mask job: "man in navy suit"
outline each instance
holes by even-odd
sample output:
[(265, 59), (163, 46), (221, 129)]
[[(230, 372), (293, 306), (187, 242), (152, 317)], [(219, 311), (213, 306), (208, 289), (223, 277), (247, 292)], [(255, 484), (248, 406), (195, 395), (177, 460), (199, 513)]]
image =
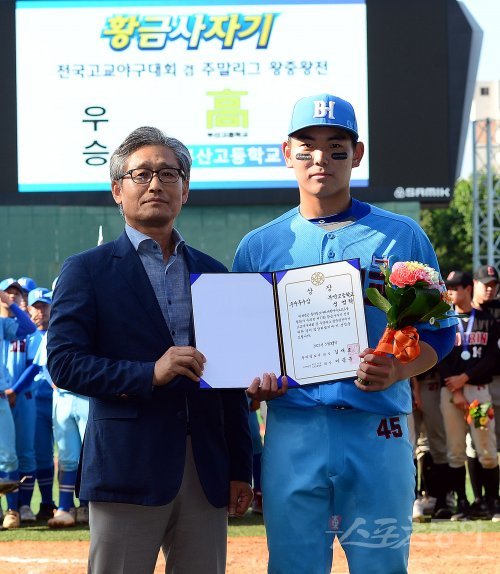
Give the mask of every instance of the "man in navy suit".
[(145, 127), (134, 130), (111, 156), (110, 167), (113, 197), (125, 219), (125, 232), (116, 240), (65, 260), (54, 294), (48, 337), (48, 367), (56, 386), (90, 397), (90, 411), (79, 468), (79, 497), (90, 501), (91, 544), (88, 570), (93, 574), (152, 573), (161, 547), (167, 559), (167, 572), (220, 574), (225, 571), (227, 535), (227, 515), (243, 516), (251, 501), (251, 441), (249, 432), (247, 402), (244, 391), (206, 391), (198, 389), (205, 358), (195, 347), (189, 281), (189, 272), (226, 272), (224, 265), (185, 244), (173, 222), (188, 199), (191, 158), (185, 145), (154, 128)]

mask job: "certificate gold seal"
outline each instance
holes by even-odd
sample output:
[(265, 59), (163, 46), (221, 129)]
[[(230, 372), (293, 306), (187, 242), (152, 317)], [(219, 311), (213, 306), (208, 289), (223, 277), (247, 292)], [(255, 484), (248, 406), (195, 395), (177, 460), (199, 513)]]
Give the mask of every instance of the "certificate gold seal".
[(325, 277), (323, 273), (319, 272), (316, 272), (312, 274), (311, 279), (311, 283), (316, 286), (320, 285), (325, 281)]

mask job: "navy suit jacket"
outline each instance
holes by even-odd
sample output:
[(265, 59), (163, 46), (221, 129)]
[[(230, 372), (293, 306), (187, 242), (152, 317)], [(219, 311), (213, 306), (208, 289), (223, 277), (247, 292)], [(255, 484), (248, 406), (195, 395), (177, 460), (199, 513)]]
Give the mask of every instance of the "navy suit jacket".
[[(125, 231), (117, 240), (69, 258), (65, 261), (55, 290), (48, 333), (48, 368), (56, 386), (90, 397), (90, 411), (79, 467), (79, 498), (93, 501), (118, 502), (145, 505), (163, 505), (172, 501), (180, 488), (184, 468), (188, 419), (196, 468), (204, 491), (210, 503), (216, 507), (227, 506), (230, 480), (250, 482), (252, 449), (248, 423), (248, 409), (245, 392), (237, 390), (200, 390), (198, 384), (180, 375), (164, 386), (152, 387), (154, 364), (174, 343), (145, 270)], [(226, 268), (214, 259), (185, 245), (184, 252), (190, 272), (226, 272)]]

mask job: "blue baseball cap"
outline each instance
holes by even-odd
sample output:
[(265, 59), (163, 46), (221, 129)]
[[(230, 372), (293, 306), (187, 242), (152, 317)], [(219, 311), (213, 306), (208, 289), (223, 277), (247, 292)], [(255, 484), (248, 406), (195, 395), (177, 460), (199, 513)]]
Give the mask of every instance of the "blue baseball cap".
[(46, 303), (47, 305), (52, 303), (50, 296), (48, 288), (38, 287), (31, 290), (28, 295), (28, 305), (30, 306), (38, 302)]
[(31, 278), (29, 277), (20, 277), (17, 281), (18, 283), (22, 288), (24, 292), (29, 293), (31, 290), (36, 288), (37, 286), (36, 282)]
[(0, 282), (0, 290), (5, 291), (9, 288), (11, 287), (15, 287), (22, 295), (23, 291), (22, 287), (16, 279), (12, 278), (6, 278)]
[(298, 131), (305, 128), (315, 126), (329, 126), (344, 129), (354, 136), (356, 142), (358, 138), (357, 123), (353, 106), (345, 100), (330, 94), (320, 94), (320, 95), (305, 97), (297, 101), (293, 110), (288, 135), (291, 136)]

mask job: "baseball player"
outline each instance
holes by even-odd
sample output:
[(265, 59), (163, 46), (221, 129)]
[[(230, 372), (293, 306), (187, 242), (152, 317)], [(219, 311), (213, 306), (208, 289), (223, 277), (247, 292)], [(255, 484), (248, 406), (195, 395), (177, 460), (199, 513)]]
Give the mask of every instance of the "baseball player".
[[(483, 265), (474, 271), (473, 284), (474, 282), (473, 299), (472, 304), (474, 308), (481, 309), (490, 313), (496, 321), (497, 325), (500, 325), (500, 300), (498, 299), (499, 289), (499, 276), (498, 271), (493, 265)], [(489, 385), (489, 389), (492, 399), (495, 417), (495, 428), (497, 447), (500, 451), (500, 361), (498, 361), (494, 372), (492, 381)], [(482, 495), (482, 473), (477, 454), (469, 448), (468, 451), (468, 465), (471, 482), (476, 499)], [(500, 508), (492, 509), (486, 507), (485, 519), (491, 516), (493, 521), (500, 522)], [(497, 345), (500, 347), (500, 340)]]
[(252, 513), (263, 514), (261, 483), (261, 461), (263, 448), (262, 439), (260, 432), (260, 426), (257, 414), (261, 404), (257, 401), (249, 401), (249, 424), (252, 441), (253, 456), (252, 461), (253, 489), (254, 496), (251, 505)]
[[(28, 338), (4, 343), (4, 360), (11, 377), (12, 387), (5, 390), (12, 408), (12, 412), (16, 431), (16, 450), (19, 462), (19, 471), (22, 482), (19, 494), (19, 510), (22, 522), (35, 522), (36, 518), (31, 509), (30, 504), (34, 488), (36, 465), (34, 445), (35, 435), (36, 408), (32, 386), (19, 389), (17, 385), (19, 378), (27, 367), (31, 364), (42, 337), (33, 323), (34, 331)], [(0, 285), (11, 298), (20, 308), (23, 304), (23, 289), (14, 278), (7, 278)], [(4, 312), (10, 313), (4, 307)]]
[(466, 432), (470, 433), (481, 467), (481, 473), (487, 503), (493, 513), (497, 507), (499, 474), (495, 428), (495, 420), (491, 420), (486, 429), (477, 429), (473, 423), (467, 424), (464, 415), (470, 403), (477, 399), (480, 403), (492, 401), (488, 386), (492, 379), (492, 373), (500, 358), (497, 344), (498, 336), (496, 323), (490, 314), (472, 306), (473, 279), (470, 274), (459, 271), (452, 271), (445, 281), (456, 311), (464, 316), (457, 322), (456, 339), (452, 352), (439, 363), (438, 367), (442, 381), (441, 396), (441, 406), (446, 434), (448, 459), (452, 487), (457, 496), (457, 509), (451, 520), (464, 520), (470, 517), (471, 509), (467, 499), (465, 487), (466, 481)]
[[(42, 502), (38, 518), (48, 518), (48, 526), (54, 528), (74, 527), (75, 523), (88, 523), (88, 502), (80, 499), (80, 506), (74, 510), (74, 493), (78, 463), (88, 416), (88, 398), (55, 387), (46, 368), (47, 358), (47, 340), (45, 328), (44, 335), (32, 365), (24, 373), (20, 380), (20, 385), (25, 385), (34, 380), (38, 382), (37, 396), (38, 408), (38, 427), (41, 431), (37, 441), (39, 454), (37, 458), (39, 462), (36, 474), (42, 496)], [(52, 499), (53, 469), (49, 462), (49, 450), (53, 452), (53, 444), (48, 433), (52, 434), (52, 427), (58, 450), (59, 506), (55, 508)], [(50, 302), (48, 290), (36, 289), (30, 293), (30, 301), (32, 305)], [(47, 399), (46, 387), (53, 390), (53, 408), (51, 395), (50, 403)], [(52, 408), (50, 423), (47, 419), (47, 410), (49, 404)], [(48, 312), (45, 316), (48, 322)]]
[[(80, 499), (80, 506), (74, 510), (74, 494), (79, 460), (89, 413), (89, 398), (54, 386), (52, 419), (53, 423), (54, 435), (58, 450), (58, 466), (59, 500), (58, 508), (48, 522), (49, 528), (59, 528), (72, 527), (77, 523), (88, 524), (89, 520), (88, 501)], [(57, 277), (52, 285), (53, 291), (57, 286)], [(46, 365), (46, 354), (45, 359), (44, 365)]]
[(54, 392), (53, 422), (55, 438), (58, 450), (59, 505), (52, 518), (48, 520), (48, 526), (52, 528), (74, 527), (75, 522), (88, 524), (88, 501), (80, 499), (80, 505), (74, 514), (70, 512), (74, 505), (74, 493), (79, 459), (89, 412), (89, 398), (62, 389), (56, 388)]
[(447, 495), (451, 490), (449, 482), (449, 471), (446, 444), (446, 435), (440, 407), (440, 377), (436, 366), (431, 369), (413, 378), (414, 393), (418, 395), (418, 408), (428, 444), (429, 452), (424, 454), (421, 471), (424, 476), (427, 498), (436, 498), (433, 508), (429, 513), (426, 507), (426, 500), (417, 500), (414, 505), (414, 519), (419, 522), (425, 521), (425, 514), (431, 514), (434, 519), (451, 519), (452, 511), (448, 504)]
[(28, 295), (31, 290), (37, 288), (37, 285), (33, 278), (23, 276), (17, 279), (17, 283), (21, 286), (22, 290), (23, 300), (23, 307), (22, 305), (23, 310), (26, 310), (28, 306)]
[[(387, 324), (385, 313), (367, 303), (365, 308), (370, 347), (361, 353), (357, 379), (291, 389), (287, 392), (287, 380), (279, 390), (275, 373), (265, 373), (252, 382), (247, 392), (253, 398), (264, 400), (277, 397), (269, 402), (262, 466), (263, 504), (269, 551), (269, 573), (276, 574), (302, 572), (322, 574), (331, 570), (333, 538), (337, 536), (346, 553), (350, 571), (355, 574), (405, 572), (407, 568), (415, 476), (411, 445), (408, 438), (407, 415), (412, 408), (409, 377), (429, 369), (452, 348), (455, 319), (446, 319), (440, 327), (419, 324), (421, 354), (415, 361), (404, 365), (391, 355), (378, 356), (372, 352)], [(236, 251), (233, 271), (275, 271), (352, 258), (360, 258), (364, 285), (384, 289), (380, 264), (416, 260), (438, 269), (435, 253), (423, 231), (413, 220), (356, 200), (350, 194), (351, 171), (360, 165), (365, 149), (359, 140), (354, 108), (346, 101), (328, 93), (300, 99), (294, 107), (287, 139), (282, 147), (287, 167), (294, 170), (300, 192), (300, 205), (245, 236)]]
[[(15, 439), (15, 428), (11, 410), (10, 399), (6, 392), (11, 386), (11, 378), (4, 361), (5, 356), (3, 351), (4, 345), (18, 339), (22, 339), (27, 335), (35, 330), (35, 326), (30, 320), (28, 316), (13, 300), (12, 296), (0, 289), (0, 304), (1, 308), (0, 323), (0, 458), (0, 478), (11, 480), (19, 480), (18, 460), (16, 452)], [(7, 511), (3, 519), (3, 528), (18, 528), (20, 524), (18, 497), (18, 491), (6, 494), (7, 504)], [(8, 314), (12, 313), (13, 317), (3, 316)]]
[[(36, 340), (39, 344), (32, 362), (19, 378), (13, 389), (18, 393), (27, 388), (33, 388), (35, 399), (36, 412), (35, 429), (35, 439), (36, 477), (41, 495), (41, 502), (39, 511), (36, 516), (38, 520), (51, 518), (56, 507), (53, 502), (52, 497), (54, 474), (54, 459), (52, 413), (52, 383), (47, 371), (42, 368), (46, 364), (46, 333), (50, 316), (51, 294), (47, 288), (33, 288), (28, 294), (28, 310), (33, 321), (37, 327), (38, 331)], [(35, 346), (35, 342), (30, 341), (31, 335), (27, 338), (29, 344)], [(42, 361), (41, 357), (45, 357)]]

